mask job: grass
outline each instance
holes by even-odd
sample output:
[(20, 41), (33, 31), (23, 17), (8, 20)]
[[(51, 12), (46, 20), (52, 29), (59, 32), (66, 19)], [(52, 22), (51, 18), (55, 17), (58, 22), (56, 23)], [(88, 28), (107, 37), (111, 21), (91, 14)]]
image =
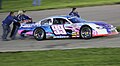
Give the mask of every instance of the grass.
[(3, 66), (120, 66), (120, 48), (90, 48), (88, 49), (81, 49), (65, 50), (57, 50), (43, 51), (27, 52), (17, 52), (9, 53), (11, 52), (5, 53), (0, 53), (0, 65)]
[(120, 26), (117, 26), (117, 29), (120, 33)]
[(32, 0), (1, 0), (3, 1), (2, 4), (2, 9), (0, 11), (1, 12), (15, 11), (22, 10), (37, 10), (52, 9), (61, 8), (74, 7), (78, 7), (93, 6), (99, 5), (114, 4), (120, 4), (120, 0), (59, 0), (59, 3), (58, 0), (42, 0), (41, 6), (32, 6)]

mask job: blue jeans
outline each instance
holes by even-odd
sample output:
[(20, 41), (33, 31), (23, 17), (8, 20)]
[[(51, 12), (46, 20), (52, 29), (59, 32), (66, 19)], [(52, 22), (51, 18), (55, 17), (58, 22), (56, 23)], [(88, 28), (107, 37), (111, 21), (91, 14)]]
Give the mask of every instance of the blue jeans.
[(41, 0), (33, 0), (33, 5), (36, 6), (38, 5), (39, 7), (41, 3)]
[(2, 39), (5, 40), (7, 39), (7, 37), (11, 30), (10, 26), (6, 24), (2, 24), (3, 30)]

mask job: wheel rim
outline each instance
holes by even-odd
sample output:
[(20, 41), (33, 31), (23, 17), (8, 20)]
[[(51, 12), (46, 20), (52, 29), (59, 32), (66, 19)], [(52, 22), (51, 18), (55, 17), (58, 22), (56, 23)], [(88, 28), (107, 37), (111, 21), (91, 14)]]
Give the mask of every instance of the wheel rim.
[(83, 27), (81, 30), (81, 37), (86, 39), (91, 38), (92, 34), (91, 29), (88, 27)]
[(36, 39), (43, 39), (44, 37), (44, 31), (41, 29), (36, 29), (34, 35)]

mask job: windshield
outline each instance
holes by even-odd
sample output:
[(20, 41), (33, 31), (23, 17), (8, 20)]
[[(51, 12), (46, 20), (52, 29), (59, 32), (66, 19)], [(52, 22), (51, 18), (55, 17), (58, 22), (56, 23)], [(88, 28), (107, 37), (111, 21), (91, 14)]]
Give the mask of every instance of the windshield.
[(87, 21), (81, 18), (77, 18), (73, 17), (75, 18), (69, 18), (69, 20), (73, 23), (79, 23)]

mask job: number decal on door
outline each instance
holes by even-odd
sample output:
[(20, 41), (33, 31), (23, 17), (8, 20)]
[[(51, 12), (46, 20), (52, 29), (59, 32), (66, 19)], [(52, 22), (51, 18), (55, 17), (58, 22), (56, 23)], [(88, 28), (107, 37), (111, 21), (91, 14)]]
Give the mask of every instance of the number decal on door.
[(52, 25), (52, 27), (51, 25), (52, 29), (56, 35), (66, 35), (67, 34), (63, 26), (64, 25)]

